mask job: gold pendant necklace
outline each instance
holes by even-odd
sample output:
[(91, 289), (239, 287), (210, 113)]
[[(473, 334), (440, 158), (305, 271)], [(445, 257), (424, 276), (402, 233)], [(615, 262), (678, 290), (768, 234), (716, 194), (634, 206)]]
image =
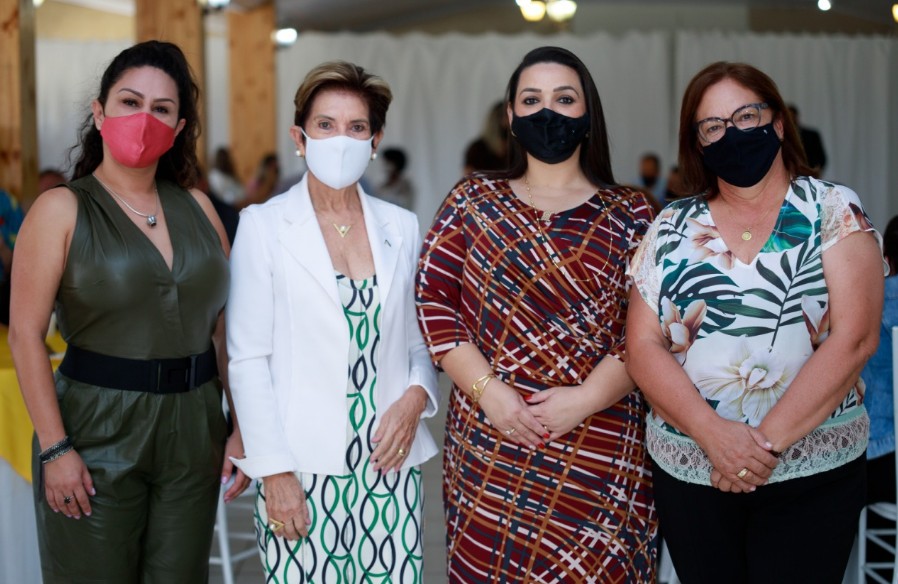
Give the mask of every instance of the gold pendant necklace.
[(771, 205), (764, 213), (759, 219), (755, 221), (748, 227), (744, 227), (741, 235), (741, 239), (746, 242), (751, 240), (753, 237), (752, 230), (756, 226), (762, 223), (767, 216), (770, 212), (773, 207)]
[[(533, 200), (530, 183), (525, 173), (522, 178), (527, 190), (528, 199), (531, 207), (538, 215), (536, 223), (538, 234), (541, 241), (544, 242), (549, 249), (550, 258), (553, 264), (557, 268), (562, 268), (560, 253), (544, 231), (541, 222), (548, 224), (551, 220), (552, 212), (545, 210), (541, 210), (536, 207)], [(603, 212), (607, 215), (609, 226), (609, 233), (611, 233), (611, 225), (610, 212), (604, 200), (600, 197), (603, 207)], [(588, 278), (582, 279), (567, 275), (570, 279), (576, 282), (589, 282), (594, 280), (594, 278)], [(580, 252), (575, 258), (584, 268), (588, 272), (588, 268), (582, 260), (582, 248)], [(610, 255), (606, 255), (605, 261), (599, 273), (603, 273), (608, 266)]]
[(345, 238), (347, 234), (352, 227), (352, 224), (341, 225), (334, 223), (332, 223), (333, 226), (337, 231), (341, 237), (341, 238)]

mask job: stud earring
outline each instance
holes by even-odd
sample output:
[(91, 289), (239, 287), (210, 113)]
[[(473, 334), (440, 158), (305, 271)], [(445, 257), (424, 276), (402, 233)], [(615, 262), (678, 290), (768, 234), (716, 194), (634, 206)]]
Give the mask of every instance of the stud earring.
[(371, 159), (372, 161), (377, 159), (377, 153), (375, 150), (371, 155)]
[(302, 150), (298, 149), (295, 151), (295, 155), (300, 158), (304, 157), (303, 156)]

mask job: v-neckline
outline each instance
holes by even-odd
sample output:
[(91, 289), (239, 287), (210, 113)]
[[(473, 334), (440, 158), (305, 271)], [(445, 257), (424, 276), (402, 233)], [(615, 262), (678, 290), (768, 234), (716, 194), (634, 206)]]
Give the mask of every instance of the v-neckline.
[(143, 243), (152, 250), (151, 254), (158, 260), (170, 276), (174, 277), (175, 269), (178, 258), (177, 248), (175, 244), (175, 239), (172, 234), (171, 223), (165, 199), (161, 191), (157, 191), (160, 209), (164, 213), (169, 242), (172, 249), (172, 266), (168, 265), (161, 251), (141, 228), (128, 216), (126, 212), (115, 200), (105, 187), (101, 184), (97, 178), (92, 176), (93, 179), (106, 198), (107, 202), (116, 209), (120, 219), (126, 222), (139, 236)]
[(725, 252), (732, 256), (734, 263), (744, 267), (749, 267), (754, 266), (760, 256), (767, 247), (773, 237), (782, 218), (783, 209), (790, 196), (792, 189), (791, 182), (785, 194), (782, 198), (773, 228), (762, 245), (747, 263), (736, 255), (732, 248), (725, 238), (711, 210), (710, 201), (706, 198), (702, 201), (711, 226), (716, 230)]
[(571, 215), (591, 202), (598, 197), (601, 201), (601, 188), (596, 188), (590, 196), (571, 207), (555, 211), (546, 211), (532, 205), (518, 194), (511, 185), (509, 179), (504, 179), (508, 195), (512, 200), (516, 201), (518, 208), (524, 211), (530, 210), (536, 213), (542, 222), (549, 223), (562, 216)]

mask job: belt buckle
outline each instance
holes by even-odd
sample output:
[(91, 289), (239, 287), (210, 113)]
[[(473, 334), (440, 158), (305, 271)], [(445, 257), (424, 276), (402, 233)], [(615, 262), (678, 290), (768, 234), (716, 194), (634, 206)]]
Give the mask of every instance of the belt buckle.
[[(188, 358), (167, 360), (159, 360), (157, 367), (157, 376), (155, 392), (161, 394), (183, 392), (192, 388), (195, 380), (196, 370), (196, 357), (192, 356)], [(170, 364), (173, 360), (175, 363)]]
[(194, 389), (197, 385), (196, 381), (197, 371), (197, 363), (198, 355), (194, 354), (189, 357), (190, 361), (189, 368), (187, 372), (186, 380), (188, 389)]

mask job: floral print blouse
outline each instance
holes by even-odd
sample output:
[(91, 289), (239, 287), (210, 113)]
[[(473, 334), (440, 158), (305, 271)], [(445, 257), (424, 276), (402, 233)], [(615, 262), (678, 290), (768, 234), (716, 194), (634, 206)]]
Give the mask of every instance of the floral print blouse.
[[(784, 198), (775, 227), (765, 245), (750, 263), (741, 262), (728, 248), (717, 229), (705, 197), (697, 196), (674, 202), (661, 211), (643, 241), (629, 270), (636, 286), (650, 307), (657, 313), (662, 331), (671, 344), (670, 349), (705, 400), (721, 417), (757, 426), (788, 389), (798, 372), (829, 333), (829, 298), (823, 271), (822, 252), (855, 231), (869, 231), (882, 243), (854, 192), (843, 186), (807, 177), (795, 178)], [(825, 423), (786, 450), (770, 482), (808, 475), (838, 467), (860, 456), (866, 449), (868, 421), (863, 405), (863, 383), (857, 384)], [(647, 440), (650, 454), (665, 471), (686, 482), (709, 484), (711, 464), (696, 443), (654, 413), (648, 419)]]

